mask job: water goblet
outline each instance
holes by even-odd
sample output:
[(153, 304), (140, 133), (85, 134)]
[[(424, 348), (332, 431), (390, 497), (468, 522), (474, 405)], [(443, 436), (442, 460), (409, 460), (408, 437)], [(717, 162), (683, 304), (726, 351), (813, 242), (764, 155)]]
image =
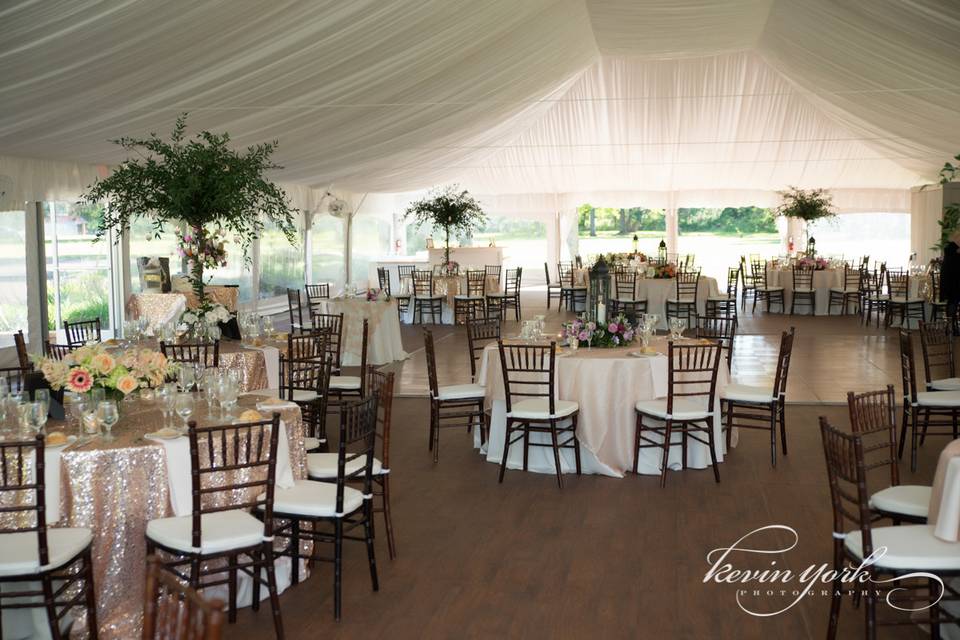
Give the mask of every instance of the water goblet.
[(220, 385), (219, 392), (219, 401), (222, 408), (226, 410), (226, 417), (232, 419), (232, 409), (237, 405), (239, 389), (237, 384), (228, 378)]
[(188, 421), (193, 412), (194, 406), (194, 398), (192, 394), (187, 392), (178, 394), (176, 398), (175, 405), (176, 414), (180, 417), (183, 423), (182, 430), (185, 433), (189, 430)]
[(187, 392), (192, 390), (196, 382), (196, 378), (195, 369), (193, 363), (183, 363), (178, 376), (179, 387), (181, 391)]
[(272, 317), (268, 315), (262, 318), (263, 332), (267, 337), (272, 338), (275, 336), (275, 329)]
[(104, 439), (110, 441), (114, 439), (111, 431), (113, 426), (119, 421), (119, 411), (115, 400), (106, 400), (99, 403), (97, 407), (97, 418), (104, 428), (105, 432)]
[(686, 320), (682, 318), (671, 318), (670, 320), (669, 327), (671, 335), (671, 339), (676, 340), (682, 338), (684, 330), (686, 329)]

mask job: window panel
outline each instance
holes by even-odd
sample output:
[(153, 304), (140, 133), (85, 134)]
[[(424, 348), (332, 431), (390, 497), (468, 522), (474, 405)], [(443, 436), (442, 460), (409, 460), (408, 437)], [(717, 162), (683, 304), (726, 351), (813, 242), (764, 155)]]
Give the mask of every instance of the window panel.
[[(302, 289), (304, 285), (305, 269), (303, 248), (300, 241), (292, 245), (285, 235), (274, 223), (266, 221), (260, 239), (260, 282), (259, 295), (260, 299), (285, 296), (287, 288)], [(297, 220), (296, 222), (298, 229), (302, 226)]]
[(177, 242), (175, 233), (176, 225), (166, 225), (159, 238), (155, 237), (157, 232), (150, 218), (136, 218), (131, 224), (128, 235), (129, 239), (129, 247), (131, 283), (132, 292), (142, 292), (138, 260), (142, 257), (152, 258), (165, 257), (169, 259), (171, 277), (183, 274), (182, 260), (178, 254)]
[(28, 299), (27, 294), (25, 244), (26, 240), (25, 219), (25, 211), (1, 211), (0, 216), (0, 334), (13, 333), (21, 329), (27, 334), (28, 322)]
[[(379, 257), (384, 256), (390, 253), (390, 244), (392, 220), (387, 217), (368, 215), (355, 217), (352, 221), (351, 230), (351, 277), (354, 282), (364, 283), (368, 282), (370, 263), (375, 261)], [(375, 277), (368, 286), (378, 286)]]
[(312, 237), (312, 283), (330, 282), (335, 290), (342, 288), (345, 278), (344, 268), (345, 237), (345, 225), (343, 220), (325, 214), (313, 216)]

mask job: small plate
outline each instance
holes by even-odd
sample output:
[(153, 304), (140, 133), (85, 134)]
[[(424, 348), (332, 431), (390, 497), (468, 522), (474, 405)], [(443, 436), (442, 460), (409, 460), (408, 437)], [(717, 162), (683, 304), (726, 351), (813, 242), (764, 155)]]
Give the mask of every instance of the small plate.
[(145, 434), (144, 438), (157, 439), (170, 440), (178, 438), (183, 435), (180, 431), (167, 427), (156, 432)]
[(661, 355), (660, 353), (656, 352), (649, 353), (645, 353), (640, 351), (632, 351), (627, 354), (630, 356), (638, 358), (648, 358), (655, 357)]
[(73, 444), (77, 441), (77, 435), (69, 435), (64, 443), (56, 445), (45, 445), (46, 450), (57, 450), (65, 448)]

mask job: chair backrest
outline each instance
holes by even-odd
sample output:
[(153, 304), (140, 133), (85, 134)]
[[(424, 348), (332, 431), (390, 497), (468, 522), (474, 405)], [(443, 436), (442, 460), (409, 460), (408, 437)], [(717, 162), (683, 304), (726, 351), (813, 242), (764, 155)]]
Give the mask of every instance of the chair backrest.
[(324, 354), (318, 357), (310, 358), (284, 358), (283, 375), (281, 379), (281, 396), (288, 400), (292, 400), (296, 391), (306, 391), (316, 393), (321, 403), (320, 409), (325, 409), (333, 366), (332, 355)]
[(783, 332), (781, 336), (781, 341), (779, 350), (773, 390), (773, 396), (781, 399), (785, 398), (790, 364), (792, 356), (792, 350), (795, 338), (795, 328), (791, 326), (788, 330)]
[(327, 328), (312, 328), (300, 333), (288, 333), (287, 340), (287, 351), (284, 358), (303, 360), (317, 358), (321, 357), (326, 351), (326, 343), (330, 338), (330, 330)]
[(574, 262), (577, 268), (582, 268), (583, 264), (581, 256), (579, 254), (575, 256), (575, 258)]
[(343, 313), (337, 314), (313, 314), (312, 320), (315, 329), (328, 331), (329, 336), (326, 343), (327, 352), (331, 354), (333, 358), (333, 364), (335, 371), (339, 371), (342, 363), (341, 354), (343, 327)]
[(909, 293), (909, 274), (901, 270), (886, 270), (889, 295), (893, 298), (907, 298)]
[(513, 397), (528, 398), (542, 398), (547, 400), (550, 415), (555, 414), (555, 405), (556, 341), (551, 341), (549, 345), (541, 344), (514, 343), (504, 344), (503, 339), (497, 339), (500, 357), (507, 413), (512, 411)]
[(101, 326), (100, 317), (90, 320), (84, 320), (71, 322), (67, 320), (63, 322), (68, 345), (75, 347), (82, 346), (90, 341), (101, 342)]
[(415, 270), (415, 265), (398, 265), (398, 279), (400, 283), (402, 289), (404, 280), (412, 280), (413, 274)]
[(736, 316), (705, 316), (698, 316), (697, 322), (696, 337), (703, 339), (712, 339), (720, 341), (722, 349), (726, 351), (726, 358), (729, 370), (732, 366), (733, 352), (738, 322)]
[(476, 319), (468, 321), (467, 326), (468, 350), (470, 358), (471, 374), (471, 379), (475, 380), (477, 363), (482, 352), (486, 345), (493, 341), (498, 340), (501, 336), (501, 326), (498, 319)]
[(614, 276), (615, 290), (617, 299), (633, 299), (636, 294), (636, 286), (637, 274), (634, 269), (617, 271)]
[(575, 274), (573, 265), (568, 262), (561, 262), (557, 264), (558, 272), (558, 282), (564, 287), (572, 288), (574, 286)]
[(547, 285), (551, 285), (551, 280), (549, 271), (549, 267), (547, 262), (544, 263), (545, 280)]
[(682, 269), (677, 271), (675, 279), (676, 283), (676, 299), (696, 303), (700, 274), (700, 269), (692, 269), (690, 270)]
[(379, 288), (389, 296), (391, 293), (390, 274), (386, 267), (377, 267), (377, 271)]
[(466, 274), (467, 295), (473, 297), (481, 297), (485, 295), (487, 272), (483, 270), (468, 270)]
[(369, 320), (365, 317), (362, 324), (361, 347), (360, 379), (361, 381), (360, 396), (366, 396), (366, 379), (363, 374), (367, 367), (369, 328)]
[(191, 547), (201, 549), (202, 531), (202, 515), (229, 510), (253, 510), (262, 506), (265, 538), (269, 538), (273, 532), (273, 509), (280, 414), (275, 412), (269, 420), (198, 427), (195, 421), (189, 421), (188, 427), (191, 467), (192, 496), (191, 525)]
[(436, 398), (439, 392), (438, 389), (439, 388), (435, 353), (434, 341), (432, 332), (428, 329), (423, 329), (423, 334), (425, 350), (425, 356), (428, 374), (428, 382), (431, 394), (431, 398)]
[(298, 327), (303, 329), (303, 317), (300, 291), (296, 289), (287, 288), (287, 292), (289, 319), (292, 330)]
[(508, 269), (506, 275), (506, 280), (504, 290), (504, 295), (509, 296), (519, 296), (520, 285), (522, 274), (522, 267), (518, 267), (514, 269)]
[(835, 540), (841, 539), (851, 528), (860, 529), (862, 537), (862, 557), (867, 559), (873, 552), (871, 525), (872, 514), (869, 505), (869, 500), (861, 434), (848, 434), (833, 428), (824, 417), (820, 417), (820, 427), (828, 475), (833, 511), (833, 531)]
[(208, 342), (197, 341), (192, 342), (169, 343), (160, 340), (160, 350), (166, 358), (173, 362), (185, 362), (202, 364), (206, 367), (219, 367), (219, 340)]
[[(340, 409), (340, 430), (338, 446), (336, 505), (336, 514), (344, 514), (344, 492), (347, 485), (362, 482), (364, 499), (372, 495), (372, 469), (375, 450), (379, 395), (370, 393), (368, 396), (357, 401), (344, 403)], [(363, 459), (363, 465), (350, 464), (357, 459)], [(347, 473), (347, 467), (353, 468), (352, 472)]]
[(672, 415), (676, 400), (701, 398), (706, 400), (706, 408), (711, 414), (714, 409), (717, 376), (721, 352), (721, 345), (719, 341), (711, 344), (699, 344), (670, 341), (668, 348), (668, 381), (667, 414)]
[(765, 260), (761, 259), (755, 259), (751, 258), (751, 272), (753, 285), (757, 288), (763, 289), (768, 287), (767, 270), (767, 264)]
[(502, 266), (500, 265), (485, 265), (484, 271), (487, 277), (495, 276), (497, 279), (498, 287), (500, 281)]
[(899, 485), (895, 394), (893, 385), (887, 385), (886, 389), (860, 393), (848, 392), (848, 405), (852, 431), (862, 434), (866, 437), (880, 436), (878, 444), (870, 444), (864, 441), (864, 452), (865, 458), (875, 453), (881, 458), (866, 466), (868, 470), (889, 465), (892, 485)]
[(76, 348), (70, 345), (55, 344), (45, 340), (44, 347), (45, 355), (49, 358), (56, 360), (62, 360)]
[(742, 267), (739, 265), (735, 267), (728, 268), (728, 275), (726, 292), (728, 297), (736, 300), (738, 293), (739, 284), (741, 279)]
[(377, 395), (378, 414), (376, 432), (376, 437), (380, 444), (379, 450), (374, 454), (379, 458), (384, 472), (389, 471), (389, 450), (392, 413), (392, 404), (394, 388), (395, 373), (380, 371), (370, 365), (366, 369), (365, 384), (368, 395)]
[(39, 433), (35, 438), (26, 438), (18, 440), (0, 440), (0, 534), (13, 533), (35, 533), (40, 567), (49, 565), (49, 553), (46, 517), (44, 435)]
[(903, 403), (913, 406), (917, 401), (917, 385), (914, 352), (911, 336), (908, 332), (901, 330), (899, 333), (901, 376), (903, 392)]
[(857, 290), (860, 286), (861, 272), (859, 268), (852, 267), (848, 264), (844, 264), (844, 289), (847, 291)]
[(320, 283), (316, 284), (310, 284), (304, 285), (309, 306), (312, 308), (318, 304), (320, 300), (326, 299), (330, 298), (330, 283)]
[(412, 275), (414, 296), (429, 297), (433, 295), (433, 272), (426, 270), (414, 270)]
[(814, 266), (796, 265), (793, 268), (793, 290), (809, 290), (813, 288)]
[(177, 576), (165, 568), (157, 556), (148, 556), (144, 596), (142, 640), (221, 640), (224, 620), (223, 610), (226, 603), (219, 599), (206, 600), (195, 590), (180, 581)]
[(937, 379), (955, 377), (955, 367), (951, 324), (949, 320), (937, 320), (926, 322), (921, 320), (919, 326), (925, 375), (927, 382)]
[(33, 365), (28, 352), (24, 335), (22, 330), (18, 330), (14, 335), (14, 339), (18, 358), (18, 364), (21, 369), (32, 369)]

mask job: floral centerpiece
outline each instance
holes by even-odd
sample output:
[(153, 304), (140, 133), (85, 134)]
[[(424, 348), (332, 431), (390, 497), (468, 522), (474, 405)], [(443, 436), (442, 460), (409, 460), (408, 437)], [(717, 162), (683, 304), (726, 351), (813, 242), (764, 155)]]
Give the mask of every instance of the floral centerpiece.
[(442, 269), (445, 275), (455, 275), (459, 274), (460, 266), (458, 262), (452, 260), (448, 260), (445, 264), (442, 265)]
[(811, 268), (815, 270), (826, 270), (829, 266), (829, 260), (822, 258), (803, 257), (798, 260), (796, 264), (803, 268)]
[(60, 360), (44, 357), (37, 359), (38, 368), (53, 390), (65, 390), (75, 393), (86, 393), (95, 388), (102, 388), (111, 396), (125, 397), (142, 387), (154, 387), (162, 384), (174, 366), (162, 353), (153, 350), (134, 348), (117, 355), (110, 354), (102, 345), (81, 346)]
[(208, 300), (204, 300), (198, 308), (185, 310), (179, 319), (178, 330), (187, 331), (196, 337), (202, 337), (210, 327), (217, 326), (221, 323), (231, 321), (232, 313), (223, 304), (212, 303)]
[(676, 277), (677, 269), (676, 265), (672, 263), (667, 263), (665, 264), (659, 264), (652, 267), (653, 271), (652, 278), (657, 279), (670, 279)]
[(382, 289), (373, 288), (369, 288), (366, 292), (366, 300), (369, 302), (384, 300), (389, 300), (390, 296)]
[(629, 264), (639, 262), (647, 262), (649, 261), (646, 255), (641, 252), (638, 251), (634, 252), (614, 252), (598, 255), (597, 260), (601, 257), (610, 265), (618, 265)]
[(426, 197), (413, 203), (405, 210), (404, 219), (413, 219), (420, 225), (430, 224), (435, 229), (444, 233), (444, 265), (454, 264), (450, 258), (450, 235), (467, 236), (484, 225), (486, 221), (486, 217), (479, 202), (465, 190), (460, 191), (456, 184), (442, 189), (432, 192)]
[(572, 346), (594, 346), (604, 348), (612, 348), (625, 346), (630, 344), (636, 339), (636, 330), (622, 313), (605, 322), (599, 324), (592, 321), (586, 322), (579, 318), (571, 322), (564, 324), (561, 333), (561, 338)]

